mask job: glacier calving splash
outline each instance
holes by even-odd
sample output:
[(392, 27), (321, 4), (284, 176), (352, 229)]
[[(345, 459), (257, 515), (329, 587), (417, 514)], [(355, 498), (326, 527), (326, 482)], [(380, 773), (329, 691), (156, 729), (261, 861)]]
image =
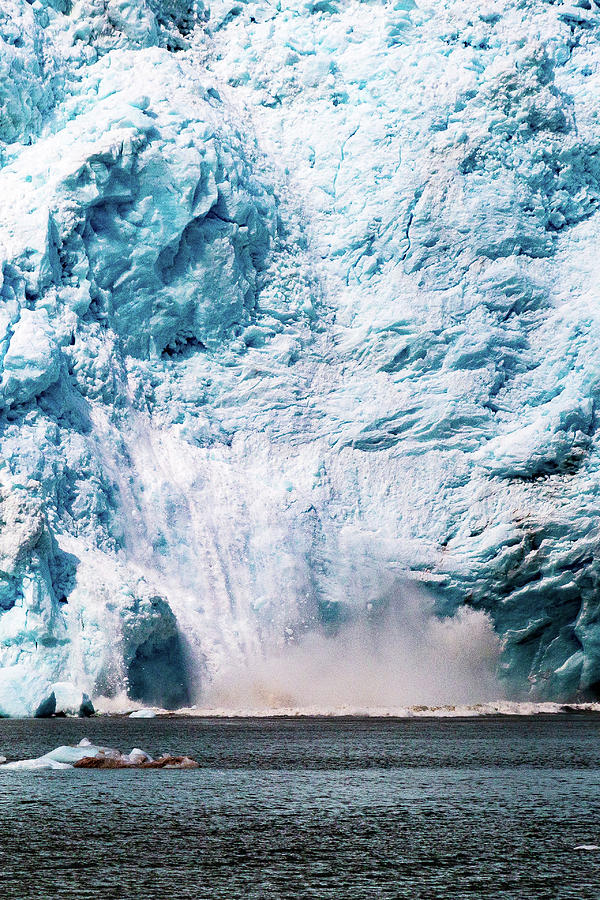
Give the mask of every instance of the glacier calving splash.
[(127, 695), (145, 705), (183, 706), (269, 648), (296, 644), (309, 631), (333, 634), (347, 622), (373, 623), (419, 583), (441, 618), (460, 612), (464, 628), (489, 616), (502, 643), (501, 674), (512, 695), (548, 699), (597, 697), (600, 687), (598, 363), (600, 356), (600, 43), (600, 11), (595, 2), (412, 0), (3, 0), (0, 17), (0, 715), (27, 715), (85, 706), (88, 697)]

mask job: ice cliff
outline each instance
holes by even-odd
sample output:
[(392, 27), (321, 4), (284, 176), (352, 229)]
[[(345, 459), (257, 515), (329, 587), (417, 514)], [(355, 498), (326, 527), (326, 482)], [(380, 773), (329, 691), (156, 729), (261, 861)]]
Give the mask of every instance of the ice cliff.
[(372, 618), (400, 597), (405, 583), (423, 583), (442, 617), (465, 605), (490, 615), (503, 644), (502, 674), (510, 693), (543, 698), (595, 697), (600, 691), (599, 503), (600, 457), (596, 403), (600, 370), (600, 7), (594, 2), (411, 0), (1, 0), (0, 25), (0, 714), (27, 715), (50, 709), (76, 710), (87, 698), (128, 692), (133, 701), (174, 707), (194, 701), (228, 662), (356, 617)]

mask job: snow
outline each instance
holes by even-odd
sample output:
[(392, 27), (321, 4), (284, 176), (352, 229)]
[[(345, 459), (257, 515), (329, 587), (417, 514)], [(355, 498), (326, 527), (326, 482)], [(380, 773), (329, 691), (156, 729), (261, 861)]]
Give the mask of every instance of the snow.
[[(382, 609), (409, 606), (419, 584), (427, 616), (452, 617), (465, 603), (485, 616), (502, 643), (498, 695), (550, 701), (595, 697), (600, 679), (597, 506), (600, 484), (596, 406), (600, 322), (597, 303), (600, 178), (598, 12), (557, 2), (383, 2), (112, 0), (6, 0), (0, 18), (0, 594), (0, 715), (33, 715), (41, 708), (74, 712), (84, 699), (129, 697), (129, 708), (204, 705), (212, 687), (249, 660), (300, 644), (311, 631), (333, 634), (350, 622), (372, 622)], [(459, 652), (477, 658), (489, 637), (478, 626)]]

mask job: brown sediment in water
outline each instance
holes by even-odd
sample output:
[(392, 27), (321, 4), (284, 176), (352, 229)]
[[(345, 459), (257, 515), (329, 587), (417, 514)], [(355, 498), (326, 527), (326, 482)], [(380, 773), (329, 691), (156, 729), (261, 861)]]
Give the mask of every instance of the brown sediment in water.
[(155, 760), (145, 760), (139, 763), (123, 762), (125, 761), (106, 756), (84, 757), (73, 764), (74, 768), (101, 769), (123, 769), (127, 768), (150, 769), (166, 768), (173, 769), (182, 769), (199, 768), (198, 762), (191, 758), (186, 756), (179, 756), (165, 755)]

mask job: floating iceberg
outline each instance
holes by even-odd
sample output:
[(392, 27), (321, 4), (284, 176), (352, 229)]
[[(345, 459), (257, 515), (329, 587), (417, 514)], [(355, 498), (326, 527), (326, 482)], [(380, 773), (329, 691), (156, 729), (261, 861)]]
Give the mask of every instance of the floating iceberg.
[(189, 769), (198, 767), (197, 762), (186, 756), (177, 756), (167, 755), (154, 759), (143, 750), (134, 747), (129, 754), (124, 754), (115, 749), (93, 745), (88, 739), (84, 737), (77, 746), (61, 746), (38, 758), (3, 763), (1, 768), (11, 770), (61, 769), (80, 768), (108, 769), (143, 768)]

